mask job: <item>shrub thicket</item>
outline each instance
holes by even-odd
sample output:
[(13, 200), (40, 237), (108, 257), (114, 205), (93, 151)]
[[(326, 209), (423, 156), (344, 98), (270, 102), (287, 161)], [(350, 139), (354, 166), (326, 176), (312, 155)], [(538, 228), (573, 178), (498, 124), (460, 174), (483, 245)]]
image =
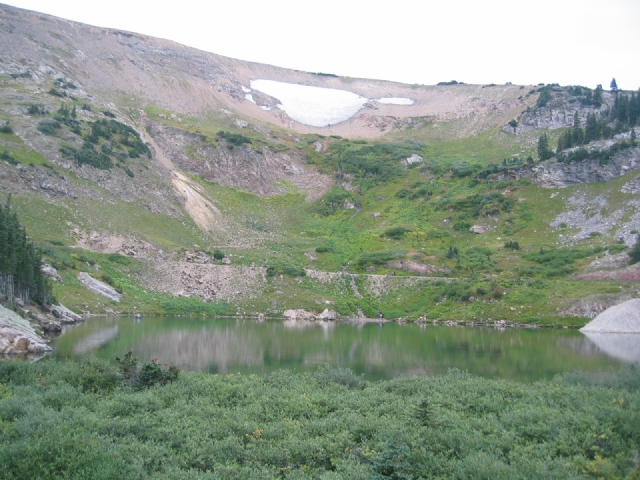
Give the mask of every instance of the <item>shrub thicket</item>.
[(44, 361), (35, 363), (0, 361), (0, 461), (3, 478), (61, 478), (499, 478), (638, 478), (640, 467), (636, 458), (640, 437), (640, 370), (634, 365), (598, 375), (576, 373), (533, 384), (480, 379), (454, 369), (440, 377), (415, 376), (370, 383), (346, 369), (325, 367), (307, 375), (279, 371), (266, 376), (233, 374), (220, 376), (190, 371), (163, 385), (152, 361), (147, 388), (127, 388), (104, 363)]

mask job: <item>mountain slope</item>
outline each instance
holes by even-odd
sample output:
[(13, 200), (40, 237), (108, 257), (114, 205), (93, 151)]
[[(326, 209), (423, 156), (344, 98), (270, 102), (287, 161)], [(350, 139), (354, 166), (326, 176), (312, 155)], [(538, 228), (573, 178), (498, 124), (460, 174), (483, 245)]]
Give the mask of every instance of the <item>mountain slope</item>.
[[(622, 129), (620, 138), (591, 143), (581, 161), (535, 162), (537, 140), (544, 131), (554, 143), (573, 123), (577, 111), (585, 129), (588, 115), (607, 123), (616, 95), (604, 91), (599, 107), (585, 100), (592, 90), (553, 86), (463, 85), (420, 86), (306, 73), (231, 59), (142, 35), (93, 27), (0, 5), (0, 119), (5, 127), (0, 136), (0, 188), (11, 195), (29, 234), (44, 247), (45, 258), (59, 269), (64, 281), (55, 287), (56, 296), (77, 310), (104, 312), (280, 314), (287, 308), (336, 309), (340, 314), (473, 321), (503, 319), (528, 323), (581, 323), (600, 308), (637, 292), (633, 283), (610, 280), (577, 283), (570, 276), (608, 253), (619, 254), (636, 241), (638, 148), (629, 143), (629, 131), (611, 121), (610, 131)], [(337, 124), (315, 127), (293, 119), (285, 102), (255, 88), (257, 79), (344, 91), (358, 96), (361, 108)], [(76, 276), (83, 270), (124, 292), (118, 305), (85, 291)], [(597, 298), (598, 309), (575, 309), (587, 298)]]

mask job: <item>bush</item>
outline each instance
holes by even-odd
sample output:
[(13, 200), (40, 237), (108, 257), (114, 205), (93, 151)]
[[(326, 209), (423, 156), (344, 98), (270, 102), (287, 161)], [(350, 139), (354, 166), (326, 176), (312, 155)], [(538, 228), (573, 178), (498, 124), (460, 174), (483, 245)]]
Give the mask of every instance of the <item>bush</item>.
[(414, 231), (413, 229), (404, 227), (393, 227), (393, 228), (386, 230), (382, 235), (389, 238), (397, 240), (399, 240), (407, 233)]
[(400, 259), (406, 255), (406, 251), (402, 250), (387, 250), (385, 251), (379, 251), (361, 255), (357, 262), (360, 267), (365, 267), (371, 265), (382, 265), (390, 261)]
[(65, 97), (67, 93), (61, 92), (55, 88), (51, 88), (48, 92), (50, 94), (57, 97)]
[(281, 274), (279, 275), (285, 274), (291, 276), (297, 277), (301, 277), (306, 276), (306, 272), (303, 268), (299, 267), (291, 266), (284, 266), (280, 265), (276, 266), (271, 265), (273, 266), (268, 266), (266, 273), (268, 277), (272, 277)]
[(218, 249), (215, 249), (212, 255), (214, 259), (219, 260), (223, 259), (225, 257), (225, 253)]
[(43, 120), (37, 125), (37, 130), (44, 134), (51, 135), (55, 135), (60, 127), (62, 125), (58, 121), (52, 120)]
[(9, 121), (7, 121), (4, 125), (0, 125), (0, 133), (11, 134), (13, 133), (13, 130), (11, 126), (9, 125)]
[(153, 359), (151, 362), (145, 363), (138, 370), (138, 361), (137, 357), (133, 357), (133, 351), (128, 351), (123, 358), (116, 356), (115, 358), (125, 386), (132, 390), (142, 390), (157, 385), (165, 385), (178, 379), (179, 373), (179, 369), (172, 365), (165, 369), (157, 363), (157, 359)]

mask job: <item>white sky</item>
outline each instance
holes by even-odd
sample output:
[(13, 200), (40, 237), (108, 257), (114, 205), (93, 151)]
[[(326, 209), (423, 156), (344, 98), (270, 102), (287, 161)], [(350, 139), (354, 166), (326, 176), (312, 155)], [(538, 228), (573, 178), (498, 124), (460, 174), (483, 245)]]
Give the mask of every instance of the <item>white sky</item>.
[(592, 87), (599, 83), (607, 89), (614, 76), (620, 89), (640, 88), (640, 0), (539, 0), (535, 2), (512, 0), (399, 0), (378, 3), (371, 0), (324, 0), (317, 2), (278, 0), (247, 0), (235, 2), (228, 0), (183, 0), (179, 1), (113, 0), (94, 2), (83, 0), (0, 0), (11, 5), (99, 26), (121, 29), (169, 39), (187, 45), (226, 56), (306, 71), (425, 84), (454, 80), (470, 83), (503, 83), (510, 81), (516, 84), (558, 83), (565, 85), (579, 84)]

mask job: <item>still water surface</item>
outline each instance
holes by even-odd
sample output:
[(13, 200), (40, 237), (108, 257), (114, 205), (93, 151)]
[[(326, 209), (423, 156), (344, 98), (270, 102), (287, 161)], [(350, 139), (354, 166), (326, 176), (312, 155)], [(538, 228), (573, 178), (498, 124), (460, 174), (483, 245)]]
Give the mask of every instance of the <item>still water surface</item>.
[(56, 357), (69, 358), (97, 357), (109, 360), (130, 350), (143, 362), (156, 357), (160, 363), (172, 363), (185, 370), (197, 370), (215, 373), (267, 373), (282, 368), (298, 372), (312, 371), (321, 365), (348, 367), (368, 380), (386, 379), (402, 375), (446, 373), (449, 368), (457, 368), (478, 376), (529, 381), (552, 378), (557, 373), (578, 369), (593, 371), (619, 366), (622, 361), (607, 354), (591, 340), (576, 330), (548, 329), (498, 329), (483, 327), (441, 327), (388, 323), (351, 324), (324, 322), (303, 323), (269, 320), (262, 322), (252, 319), (225, 319), (169, 317), (97, 317), (69, 329), (50, 343)]

